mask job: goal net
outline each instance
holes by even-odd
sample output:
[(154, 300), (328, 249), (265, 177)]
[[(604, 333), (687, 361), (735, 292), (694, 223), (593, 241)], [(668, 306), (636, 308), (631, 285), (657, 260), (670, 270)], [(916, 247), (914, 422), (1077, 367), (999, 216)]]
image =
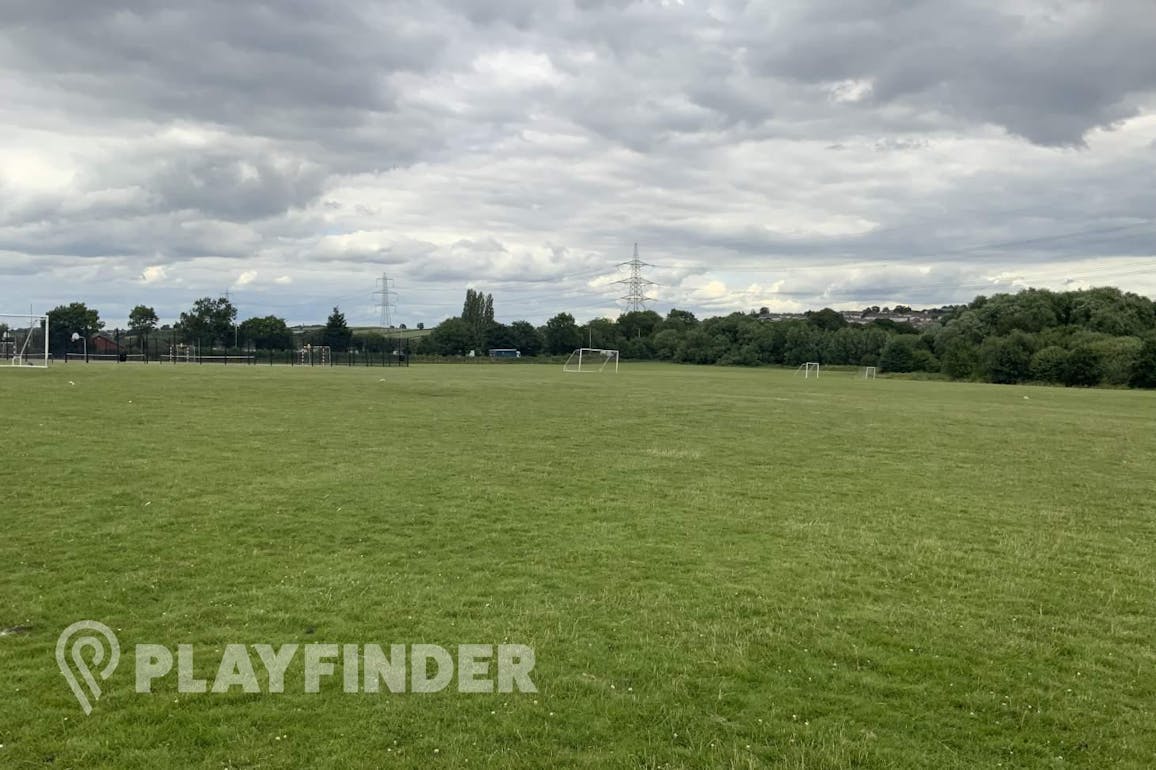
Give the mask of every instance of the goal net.
[(797, 368), (795, 374), (797, 375), (802, 374), (804, 379), (819, 378), (820, 366), (819, 362), (806, 362)]
[(0, 366), (47, 367), (49, 359), (48, 346), (48, 320), (46, 316), (0, 314)]
[(619, 350), (584, 348), (578, 348), (570, 355), (564, 365), (564, 372), (600, 372), (608, 370), (618, 372)]

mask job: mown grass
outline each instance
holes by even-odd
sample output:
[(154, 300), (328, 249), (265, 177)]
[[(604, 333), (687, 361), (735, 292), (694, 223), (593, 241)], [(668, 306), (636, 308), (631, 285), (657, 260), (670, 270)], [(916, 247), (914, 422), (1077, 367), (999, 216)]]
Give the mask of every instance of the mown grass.
[[(625, 364), (618, 375), (570, 375), (555, 367), (448, 365), (385, 369), (72, 365), (0, 376), (5, 460), (0, 466), (0, 628), (28, 627), (0, 639), (0, 766), (13, 768), (566, 767), (1147, 767), (1156, 755), (1156, 430), (1156, 399), (1151, 393), (856, 379), (848, 374), (807, 381), (782, 371)], [(536, 695), (343, 694), (340, 673), (316, 695), (305, 695), (292, 669), (283, 695), (180, 695), (171, 676), (151, 696), (133, 692), (132, 644), (195, 644), (199, 673), (211, 678), (225, 643), (501, 643), (527, 643), (537, 650)], [(116, 628), (125, 656), (91, 715), (85, 718), (53, 661), (57, 637), (68, 624), (89, 617)]]

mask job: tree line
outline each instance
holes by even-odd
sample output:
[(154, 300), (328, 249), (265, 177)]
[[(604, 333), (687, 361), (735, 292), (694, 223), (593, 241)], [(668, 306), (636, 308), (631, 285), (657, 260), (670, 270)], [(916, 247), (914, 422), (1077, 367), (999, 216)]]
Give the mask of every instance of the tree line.
[(970, 303), (942, 308), (935, 321), (923, 328), (881, 317), (858, 325), (831, 308), (806, 313), (799, 319), (769, 321), (758, 311), (700, 319), (690, 312), (674, 308), (664, 317), (653, 311), (627, 312), (615, 319), (596, 318), (580, 326), (570, 313), (558, 313), (539, 328), (523, 320), (504, 325), (488, 317), (481, 328), (464, 315), (444, 320), (417, 343), (416, 352), (450, 356), (494, 348), (518, 348), (524, 356), (567, 354), (579, 347), (617, 348), (624, 359), (669, 361), (696, 364), (797, 366), (810, 360), (826, 365), (876, 366), (881, 372), (901, 373), (924, 372), (954, 379), (1009, 383), (1034, 382), (1080, 386), (1109, 385), (1156, 388), (1156, 306), (1150, 299), (1112, 287), (1063, 292), (1031, 289), (1017, 293), (977, 297)]
[[(124, 350), (146, 349), (151, 339), (161, 336), (167, 345), (175, 342), (212, 348), (231, 349), (292, 350), (306, 344), (330, 346), (335, 352), (343, 352), (354, 347), (354, 335), (339, 307), (334, 307), (323, 328), (295, 333), (282, 318), (274, 315), (252, 317), (238, 323), (237, 307), (226, 297), (204, 297), (195, 301), (189, 310), (181, 313), (176, 323), (162, 325), (154, 308), (138, 304), (130, 312), (124, 339)], [(98, 312), (80, 301), (57, 307), (48, 312), (50, 350), (55, 353), (70, 350), (73, 333), (88, 339), (105, 330), (105, 324)], [(375, 352), (382, 352), (389, 345), (383, 335), (367, 335), (360, 347)]]
[[(971, 303), (942, 308), (935, 321), (922, 328), (883, 318), (855, 324), (828, 307), (795, 319), (767, 320), (767, 313), (754, 311), (700, 319), (687, 310), (673, 309), (663, 316), (651, 310), (622, 313), (617, 319), (596, 318), (580, 325), (571, 313), (558, 313), (541, 326), (522, 320), (505, 323), (496, 321), (493, 296), (468, 289), (461, 314), (444, 320), (422, 337), (400, 341), (377, 332), (353, 332), (336, 306), (322, 328), (295, 334), (280, 317), (270, 315), (237, 322), (237, 308), (226, 298), (201, 298), (170, 327), (159, 327), (171, 340), (210, 346), (287, 350), (306, 344), (327, 345), (334, 351), (361, 350), (378, 353), (399, 345), (408, 352), (440, 356), (461, 356), (497, 348), (514, 348), (525, 357), (566, 355), (579, 347), (614, 348), (626, 359), (747, 366), (770, 365), (796, 366), (811, 360), (827, 365), (876, 366), (880, 372), (935, 374), (953, 379), (1008, 383), (1035, 382), (1080, 386), (1108, 385), (1156, 388), (1156, 307), (1151, 299), (1109, 287), (1064, 292), (1030, 289), (1018, 293), (976, 297)], [(104, 328), (96, 310), (74, 303), (50, 311), (52, 351), (66, 350), (73, 331), (89, 337)], [(139, 304), (130, 314), (128, 333), (136, 342), (159, 332), (154, 309)]]

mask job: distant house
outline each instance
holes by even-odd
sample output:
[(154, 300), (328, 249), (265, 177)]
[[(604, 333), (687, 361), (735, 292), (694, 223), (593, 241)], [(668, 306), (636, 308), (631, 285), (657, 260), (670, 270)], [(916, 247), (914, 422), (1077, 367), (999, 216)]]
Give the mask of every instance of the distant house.
[(103, 354), (108, 353), (115, 353), (119, 352), (121, 347), (117, 342), (115, 338), (106, 333), (98, 333), (90, 339), (89, 350), (93, 353)]
[(493, 359), (499, 359), (520, 358), (521, 355), (519, 350), (515, 349), (489, 349), (489, 356)]

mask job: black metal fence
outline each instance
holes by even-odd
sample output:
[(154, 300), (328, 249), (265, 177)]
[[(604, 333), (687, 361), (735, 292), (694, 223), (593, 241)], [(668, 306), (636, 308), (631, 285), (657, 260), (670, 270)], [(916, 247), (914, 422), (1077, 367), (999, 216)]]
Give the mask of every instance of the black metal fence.
[(409, 366), (410, 356), (404, 352), (347, 351), (343, 352), (323, 351), (318, 349), (273, 351), (205, 348), (190, 346), (172, 346), (166, 350), (146, 348), (144, 352), (71, 352), (51, 355), (53, 361), (64, 363), (95, 363), (179, 365), (195, 364), (204, 365), (241, 366), (276, 365), (317, 367), (332, 366), (361, 366), (370, 367)]

